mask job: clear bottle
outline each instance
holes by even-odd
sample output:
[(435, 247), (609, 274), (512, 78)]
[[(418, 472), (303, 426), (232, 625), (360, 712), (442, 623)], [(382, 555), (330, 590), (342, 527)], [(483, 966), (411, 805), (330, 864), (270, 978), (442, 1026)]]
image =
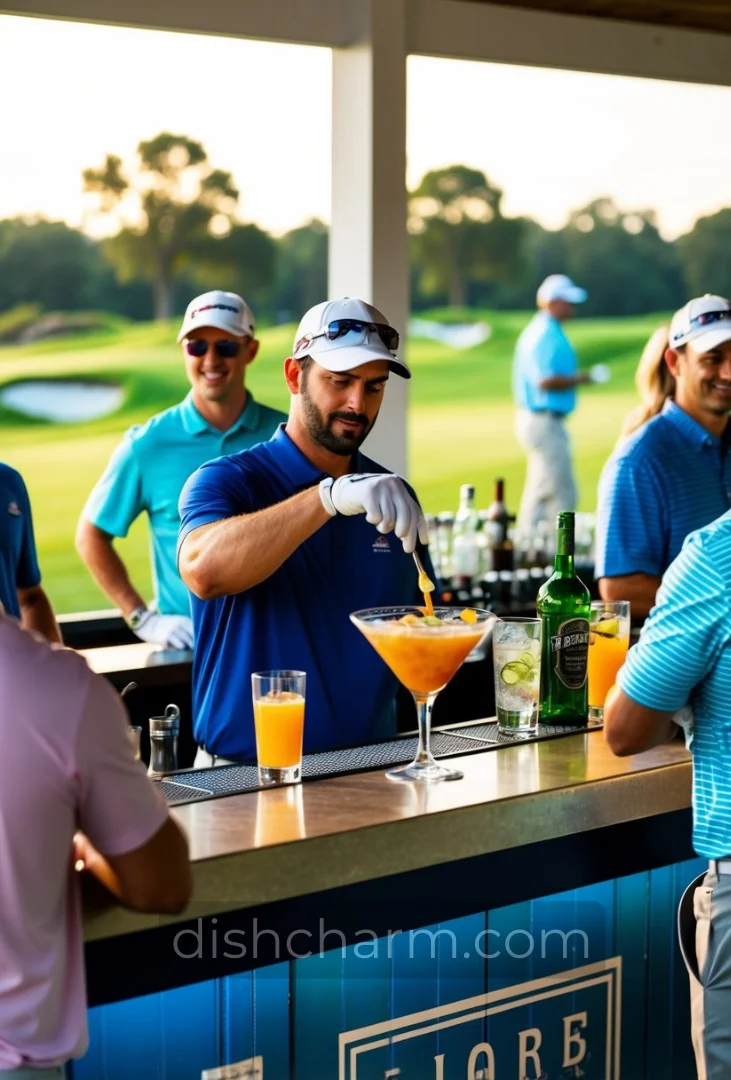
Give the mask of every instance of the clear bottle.
[(465, 484), (460, 487), (460, 503), (454, 522), (452, 533), (452, 574), (458, 587), (469, 588), (480, 573), (480, 542), (479, 538), (480, 522), (479, 515), (475, 507), (475, 489), (473, 485)]
[(507, 510), (504, 500), (504, 479), (496, 479), (495, 484), (494, 499), (485, 513), (485, 517), (488, 528), (486, 534), (486, 563), (487, 569), (500, 571), (511, 571), (514, 567), (514, 557), (513, 544), (509, 532), (511, 518)]
[(574, 572), (574, 512), (559, 512), (557, 522), (557, 544), (553, 575), (540, 587), (537, 599), (537, 609), (542, 621), (542, 649), (540, 723), (573, 727), (586, 727), (588, 717), (587, 670), (589, 639), (590, 592)]
[(442, 582), (450, 581), (452, 576), (452, 543), (453, 537), (454, 515), (453, 511), (442, 511), (437, 516), (437, 542), (439, 567), (437, 572)]
[(149, 721), (150, 735), (150, 761), (147, 775), (157, 780), (166, 774), (176, 771), (178, 767), (178, 758), (177, 753), (180, 722), (180, 713), (177, 705), (171, 704), (166, 707), (164, 716), (150, 717)]

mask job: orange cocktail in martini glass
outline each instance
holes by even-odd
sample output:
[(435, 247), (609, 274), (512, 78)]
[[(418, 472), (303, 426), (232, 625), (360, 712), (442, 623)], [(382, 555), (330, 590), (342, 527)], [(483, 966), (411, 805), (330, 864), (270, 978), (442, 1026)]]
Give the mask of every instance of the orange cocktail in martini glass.
[(411, 764), (391, 770), (387, 773), (390, 779), (433, 781), (462, 778), (462, 773), (439, 764), (430, 751), (431, 712), (437, 695), (446, 686), (467, 656), (480, 643), (495, 621), (497, 616), (488, 611), (471, 608), (463, 610), (441, 607), (434, 608), (434, 615), (425, 616), (423, 608), (403, 606), (397, 607), (365, 609), (351, 614), (350, 618), (404, 686), (413, 694), (417, 709), (419, 739), (416, 757)]

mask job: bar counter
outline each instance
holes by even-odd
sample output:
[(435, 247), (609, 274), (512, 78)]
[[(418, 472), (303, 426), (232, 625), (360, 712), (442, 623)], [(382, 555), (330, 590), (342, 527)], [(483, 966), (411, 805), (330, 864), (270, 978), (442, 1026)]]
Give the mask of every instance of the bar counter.
[[(193, 902), (182, 916), (142, 916), (108, 903), (85, 908), (86, 962), (92, 1048), (74, 1067), (74, 1080), (173, 1077), (198, 1080), (204, 1070), (244, 1061), (235, 1076), (273, 1080), (461, 1080), (582, 1076), (590, 1080), (689, 1080), (693, 1076), (685, 975), (675, 942), (674, 923), (678, 897), (702, 868), (690, 845), (691, 763), (681, 740), (633, 758), (615, 759), (598, 729), (452, 757), (465, 779), (428, 786), (390, 781), (382, 771), (370, 771), (193, 803), (171, 810), (189, 835), (195, 882)], [(546, 938), (556, 946), (539, 956), (522, 945)]]
[[(228, 910), (248, 908), (312, 893), (499, 852), (624, 824), (644, 821), (690, 808), (691, 759), (680, 740), (633, 758), (617, 759), (608, 749), (599, 730), (449, 759), (465, 773), (462, 781), (423, 785), (390, 781), (383, 772), (369, 772), (205, 801), (171, 811), (187, 832), (195, 871), (195, 916), (213, 915)], [(86, 914), (86, 941), (92, 941), (176, 921), (175, 917), (144, 916), (116, 907)]]

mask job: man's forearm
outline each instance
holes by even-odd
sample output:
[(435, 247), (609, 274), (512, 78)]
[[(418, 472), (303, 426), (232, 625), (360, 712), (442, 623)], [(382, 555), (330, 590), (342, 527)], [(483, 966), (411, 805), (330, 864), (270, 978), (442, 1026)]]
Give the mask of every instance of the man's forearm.
[(200, 527), (188, 535), (182, 545), (179, 558), (179, 569), (184, 582), (202, 600), (242, 592), (269, 578), (300, 545), (331, 519), (321, 502), (318, 487), (313, 487), (269, 508)]
[(630, 602), (631, 614), (633, 618), (646, 618), (655, 603), (656, 594), (661, 582), (661, 578), (641, 573), (636, 574), (601, 578), (598, 583), (600, 598), (606, 602), (623, 600)]
[(62, 644), (62, 637), (51, 604), (44, 590), (40, 586), (20, 597), (21, 625), (26, 629), (36, 631), (44, 635), (49, 642)]
[(538, 385), (540, 390), (560, 390), (571, 389), (578, 385), (585, 384), (590, 381), (588, 373), (580, 373), (574, 376), (552, 376), (541, 381)]
[(641, 753), (670, 741), (677, 736), (678, 727), (673, 720), (673, 714), (640, 706), (616, 685), (611, 687), (604, 704), (604, 737), (611, 750), (620, 757)]
[(126, 617), (136, 608), (146, 606), (144, 599), (131, 582), (125, 565), (113, 546), (113, 539), (88, 521), (82, 521), (77, 532), (76, 544), (80, 555), (98, 585), (113, 604), (121, 610), (122, 614)]

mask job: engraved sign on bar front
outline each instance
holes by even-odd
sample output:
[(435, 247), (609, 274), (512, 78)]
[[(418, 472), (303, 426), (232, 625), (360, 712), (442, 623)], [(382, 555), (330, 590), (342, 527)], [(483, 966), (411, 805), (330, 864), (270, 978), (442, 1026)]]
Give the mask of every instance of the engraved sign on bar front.
[[(378, 1074), (405, 1080), (445, 1080), (456, 1075), (471, 1080), (564, 1080), (568, 1077), (581, 1077), (587, 1080), (619, 1080), (622, 957), (618, 956), (592, 964), (495, 990), (488, 993), (342, 1033), (339, 1038), (339, 1080), (365, 1080)], [(375, 1063), (389, 1057), (385, 1070)]]

